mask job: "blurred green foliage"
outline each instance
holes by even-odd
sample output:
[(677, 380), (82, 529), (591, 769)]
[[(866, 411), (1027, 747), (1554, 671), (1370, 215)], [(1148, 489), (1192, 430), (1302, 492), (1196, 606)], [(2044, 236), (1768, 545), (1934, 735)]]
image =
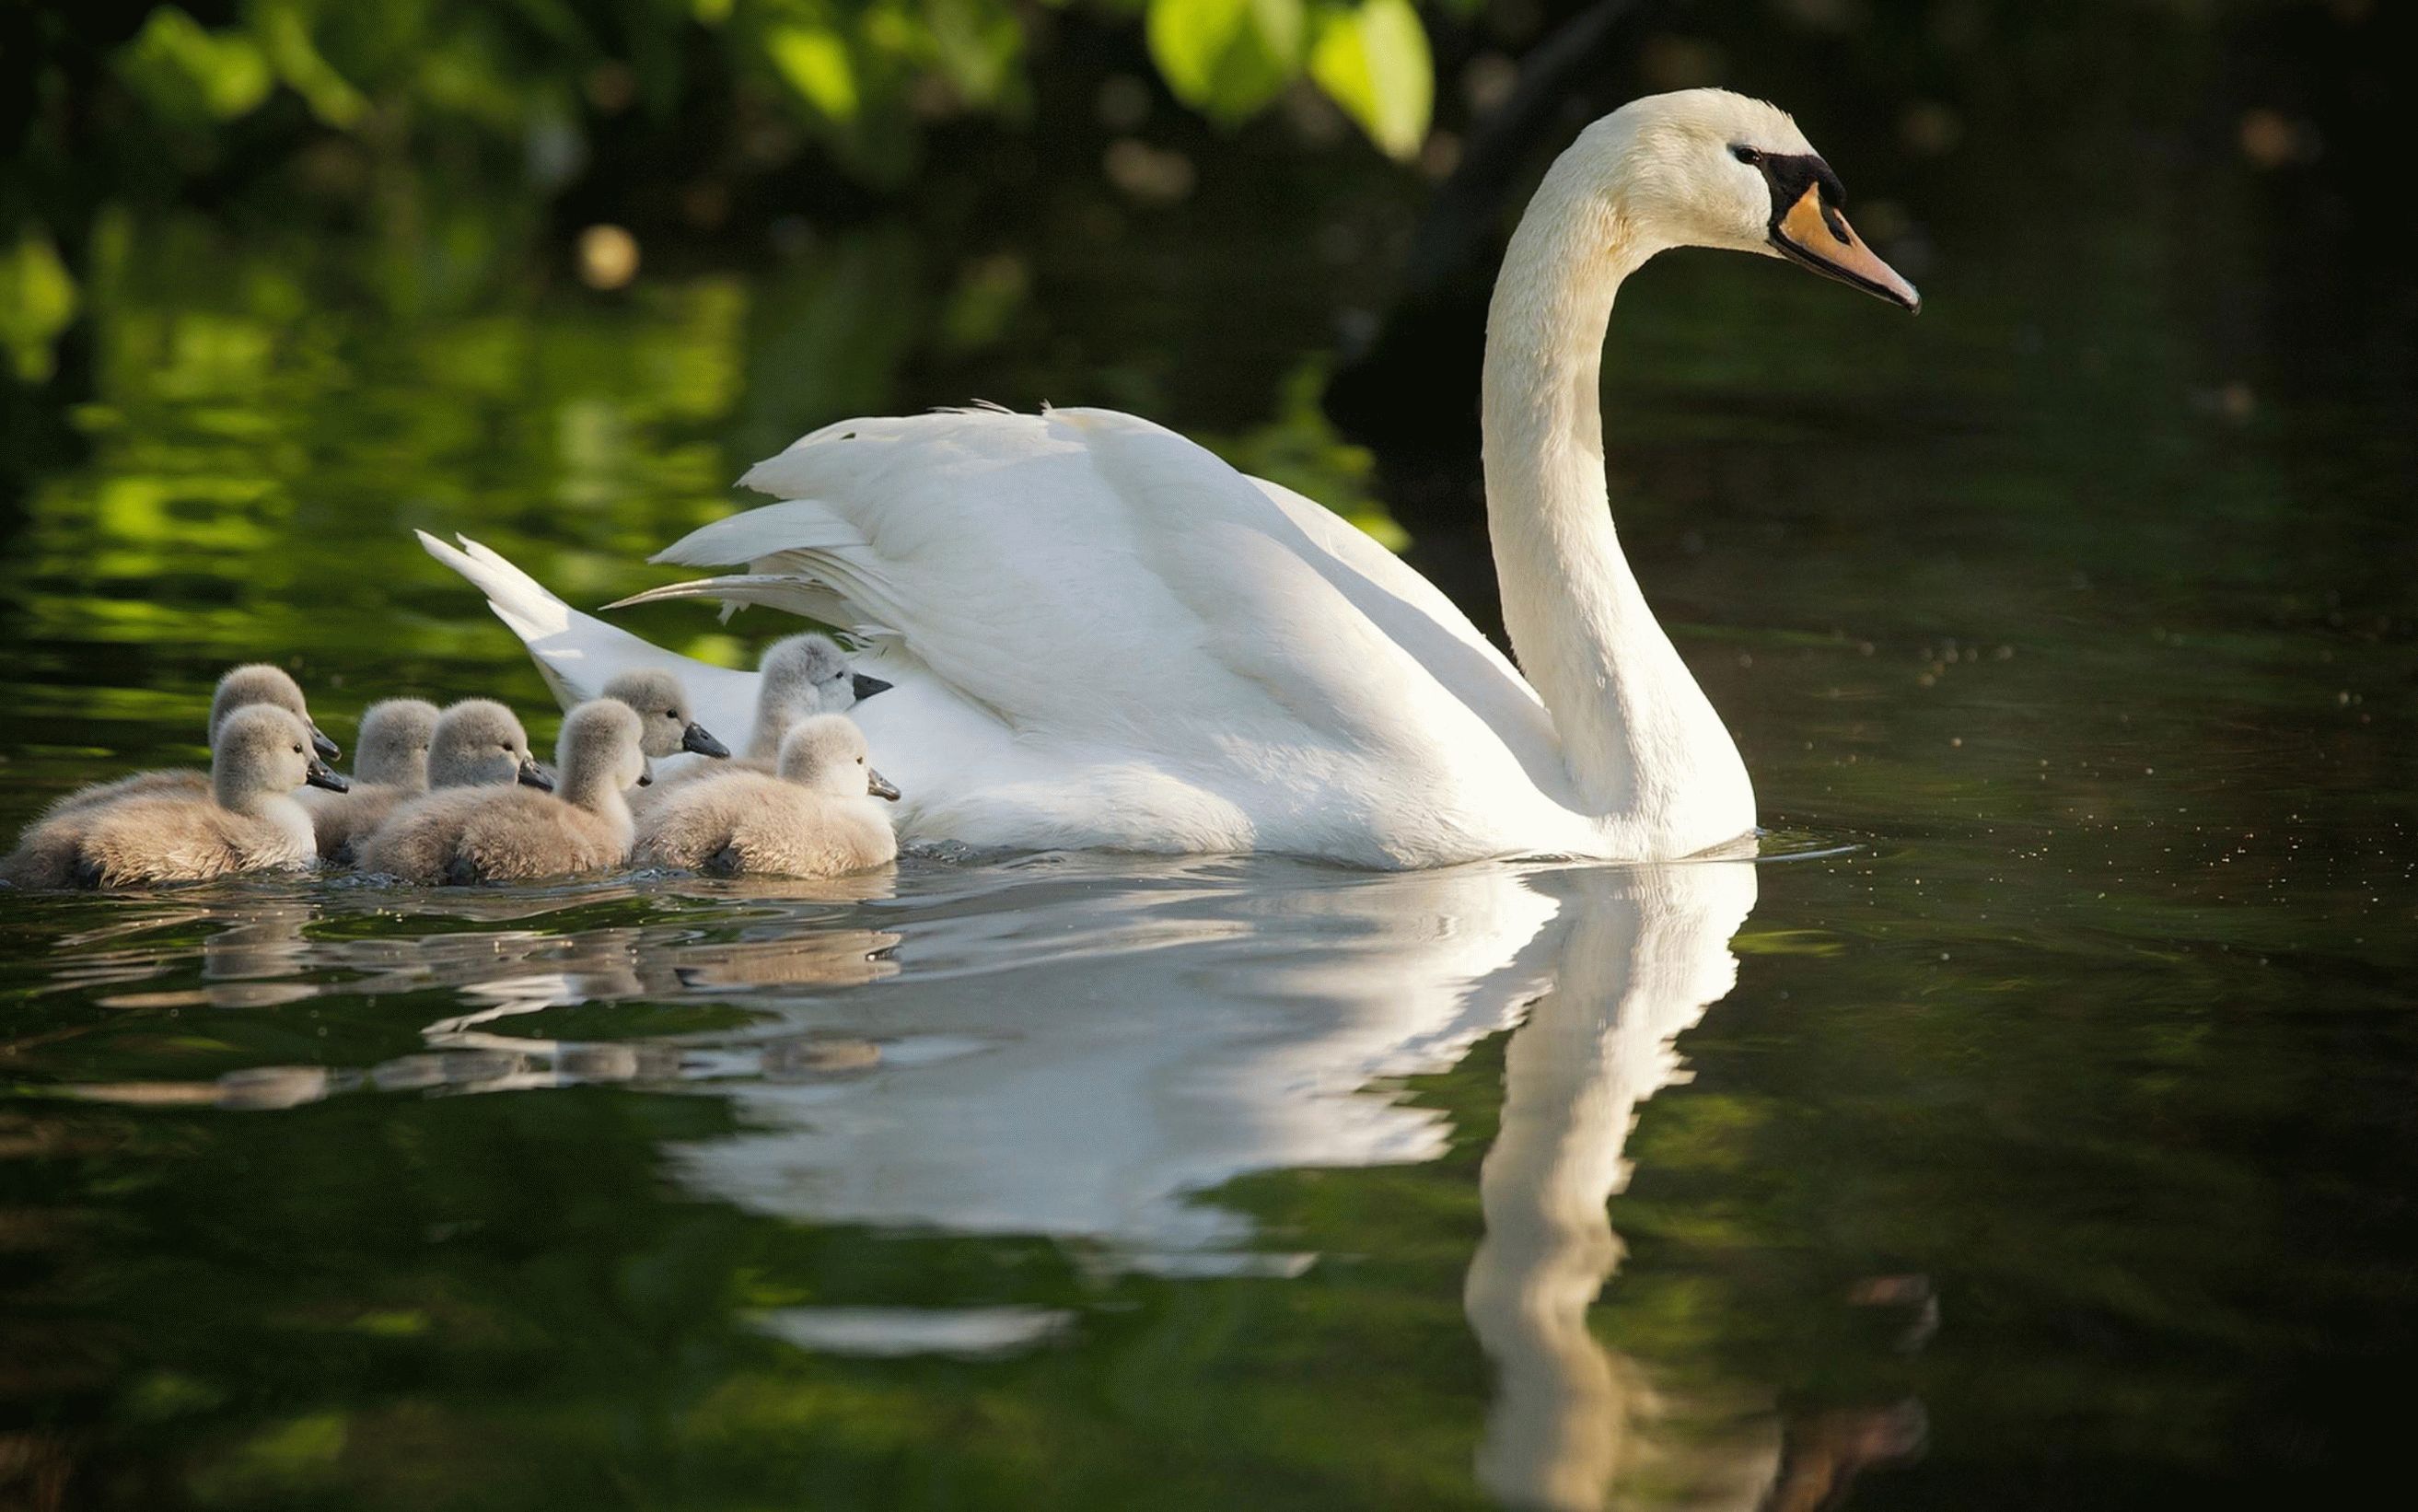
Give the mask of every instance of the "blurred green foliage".
[[(174, 5), (157, 5), (110, 59), (117, 79), (142, 111), (164, 127), (202, 132), (253, 116), (283, 90), (299, 99), (321, 127), (353, 132), (412, 115), (453, 116), (504, 134), (543, 126), (573, 111), (582, 92), (630, 93), (650, 113), (669, 116), (696, 91), (727, 85), (784, 105), (865, 172), (895, 171), (914, 122), (965, 113), (1016, 114), (1025, 106), (1027, 54), (1049, 28), (1052, 9), (996, 0), (244, 0), (214, 25)], [(1423, 138), (1433, 97), (1427, 28), (1408, 0), (1094, 0), (1102, 15), (1143, 14), (1152, 54), (1177, 97), (1220, 121), (1245, 120), (1299, 79), (1324, 92), (1390, 154), (1409, 156)]]
[[(665, 133), (719, 131), (721, 159), (793, 155), (811, 142), (844, 175), (866, 185), (897, 185), (916, 169), (929, 130), (963, 116), (1024, 119), (1032, 109), (1028, 63), (1059, 25), (1064, 7), (962, 0), (192, 0), (188, 7), (145, 4), (42, 11), (29, 29), (34, 47), (20, 161), (0, 173), (0, 341), (20, 377), (38, 384), (53, 373), (52, 344), (76, 315), (93, 211), (130, 198), (213, 198), (233, 176), (285, 160), (305, 190), (336, 191), (390, 231), (413, 229), (449, 195), (514, 181), (536, 211), (590, 165), (599, 131), (625, 115)], [(1322, 93), (1389, 156), (1416, 157), (1431, 118), (1435, 86), (1425, 25), (1409, 0), (1087, 0), (1089, 23), (1142, 25), (1152, 58), (1175, 99), (1228, 128), (1258, 115), (1292, 87)]]

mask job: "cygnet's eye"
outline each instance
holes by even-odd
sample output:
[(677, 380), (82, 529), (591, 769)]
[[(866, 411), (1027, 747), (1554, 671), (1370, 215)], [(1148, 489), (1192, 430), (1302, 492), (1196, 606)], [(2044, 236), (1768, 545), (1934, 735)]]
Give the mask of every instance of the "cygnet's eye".
[(301, 754), (303, 747), (298, 744), (295, 744), (290, 748), (294, 754)]
[(863, 756), (855, 759), (857, 764), (862, 765), (865, 764), (865, 759)]
[(666, 710), (665, 714), (666, 719), (679, 720), (679, 714), (677, 710)]
[(1742, 163), (1752, 165), (1760, 163), (1764, 155), (1758, 150), (1750, 146), (1739, 145), (1732, 146), (1731, 151), (1734, 158)]

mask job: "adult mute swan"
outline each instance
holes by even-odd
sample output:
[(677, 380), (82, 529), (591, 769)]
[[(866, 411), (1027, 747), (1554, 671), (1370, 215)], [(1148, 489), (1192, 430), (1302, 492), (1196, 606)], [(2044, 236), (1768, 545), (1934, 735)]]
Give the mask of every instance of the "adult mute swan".
[[(1520, 674), (1432, 585), (1329, 512), (1155, 424), (1110, 410), (972, 411), (841, 421), (813, 433), (746, 474), (745, 485), (781, 499), (696, 530), (654, 559), (743, 572), (650, 590), (624, 603), (692, 596), (775, 606), (858, 633), (895, 690), (856, 711), (902, 788), (901, 836), (992, 847), (1284, 852), (1373, 867), (1420, 867), (1531, 852), (1627, 860), (1680, 858), (1747, 836), (1755, 823), (1752, 787), (1732, 740), (1645, 603), (1610, 521), (1597, 386), (1603, 337), (1620, 283), (1658, 251), (1696, 245), (1784, 256), (1913, 311), (1917, 292), (1861, 243), (1840, 211), (1841, 184), (1784, 112), (1735, 94), (1703, 88), (1638, 99), (1595, 123), (1551, 166), (1510, 242), (1490, 310), (1481, 406), (1489, 526)], [(428, 543), (482, 588), (559, 688), (671, 654), (569, 609), (497, 556)], [(703, 716), (733, 728), (744, 720), (747, 675), (715, 670), (688, 679)]]

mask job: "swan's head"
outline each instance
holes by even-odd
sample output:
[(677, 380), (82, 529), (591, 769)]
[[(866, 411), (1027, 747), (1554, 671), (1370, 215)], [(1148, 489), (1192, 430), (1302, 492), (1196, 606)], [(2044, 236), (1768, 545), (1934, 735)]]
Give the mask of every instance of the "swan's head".
[(617, 698), (607, 697), (577, 705), (566, 715), (558, 740), (557, 757), (564, 789), (575, 792), (589, 790), (599, 778), (616, 791), (624, 791), (640, 785), (647, 775), (648, 760), (642, 746), (647, 723), (634, 708)]
[(360, 723), (355, 774), (363, 782), (417, 788), (426, 787), (431, 748), (440, 711), (432, 704), (418, 698), (385, 699), (365, 710)]
[(549, 791), (553, 786), (535, 760), (520, 720), (505, 706), (490, 699), (462, 700), (445, 709), (437, 723), (429, 756), (429, 776), (433, 787), (523, 785)]
[(213, 743), (222, 724), (237, 709), (264, 705), (285, 710), (303, 724), (315, 752), (324, 762), (339, 759), (342, 750), (315, 725), (309, 713), (302, 691), (290, 674), (270, 664), (249, 664), (230, 669), (217, 684), (207, 727)]
[(303, 720), (274, 705), (249, 705), (232, 711), (221, 724), (212, 742), (212, 776), (214, 792), (222, 806), (240, 810), (267, 796), (288, 793), (307, 784), (343, 793), (349, 786), (319, 758), (311, 745), (311, 731)]
[(1648, 247), (1702, 246), (1782, 256), (1913, 311), (1921, 305), (1917, 290), (1863, 244), (1844, 214), (1844, 188), (1787, 114), (1768, 103), (1722, 90), (1702, 87), (1636, 99), (1589, 127), (1571, 157), (1635, 238)]
[(727, 757), (729, 749), (696, 722), (690, 703), (678, 679), (666, 670), (646, 669), (620, 674), (606, 683), (602, 696), (624, 703), (640, 717), (643, 753), (649, 757), (666, 756), (681, 751), (714, 757)]
[(865, 738), (853, 722), (839, 714), (823, 714), (802, 721), (790, 729), (780, 747), (779, 772), (782, 779), (834, 797), (874, 796), (896, 802), (900, 792), (869, 765), (869, 751)]

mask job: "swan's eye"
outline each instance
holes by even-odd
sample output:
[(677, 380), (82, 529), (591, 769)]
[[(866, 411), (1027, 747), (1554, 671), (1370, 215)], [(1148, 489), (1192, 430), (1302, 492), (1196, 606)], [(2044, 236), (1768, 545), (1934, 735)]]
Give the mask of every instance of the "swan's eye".
[(675, 720), (679, 720), (679, 712), (675, 710), (666, 710), (664, 716), (668, 719)]
[(1734, 158), (1742, 163), (1752, 165), (1761, 163), (1764, 155), (1757, 149), (1744, 145), (1732, 145), (1731, 152)]
[(303, 748), (298, 744), (290, 747), (294, 754), (301, 754)]

